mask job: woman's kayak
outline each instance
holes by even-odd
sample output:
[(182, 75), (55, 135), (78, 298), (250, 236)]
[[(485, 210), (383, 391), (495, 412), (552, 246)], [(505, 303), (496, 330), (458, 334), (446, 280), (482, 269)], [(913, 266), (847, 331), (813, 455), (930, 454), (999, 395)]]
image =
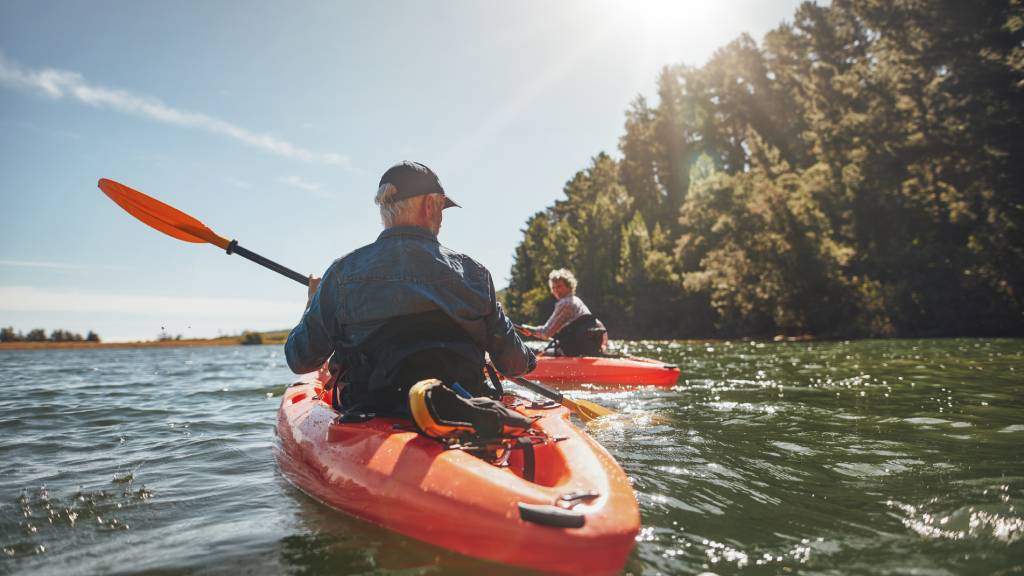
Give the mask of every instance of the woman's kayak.
[(281, 471), (298, 488), (327, 505), (408, 536), (469, 556), (547, 572), (578, 574), (611, 574), (622, 570), (639, 530), (639, 507), (627, 476), (605, 449), (570, 422), (568, 410), (556, 404), (531, 404), (520, 398), (507, 397), (506, 403), (524, 415), (540, 417), (535, 424), (539, 434), (477, 451), (474, 446), (446, 447), (442, 442), (417, 433), (409, 420), (379, 417), (360, 423), (336, 423), (337, 412), (321, 399), (322, 387), (317, 382), (296, 384), (286, 390), (279, 412), (277, 457)]
[(550, 384), (566, 384), (631, 385), (674, 386), (677, 382), (681, 372), (677, 366), (647, 358), (631, 356), (614, 356), (580, 357), (542, 354), (537, 355), (537, 368), (526, 376), (531, 379)]

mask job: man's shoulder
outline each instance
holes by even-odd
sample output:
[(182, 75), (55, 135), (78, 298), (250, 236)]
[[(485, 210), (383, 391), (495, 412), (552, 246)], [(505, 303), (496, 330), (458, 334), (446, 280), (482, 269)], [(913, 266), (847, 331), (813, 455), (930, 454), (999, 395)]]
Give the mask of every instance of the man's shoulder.
[(366, 258), (370, 254), (371, 250), (372, 244), (368, 244), (347, 253), (335, 259), (329, 266), (324, 275), (325, 277), (332, 274), (342, 274), (347, 266)]
[(446, 257), (461, 261), (464, 269), (477, 269), (482, 272), (490, 274), (489, 270), (481, 263), (470, 256), (466, 254), (447, 247), (443, 245), (439, 245), (442, 252)]

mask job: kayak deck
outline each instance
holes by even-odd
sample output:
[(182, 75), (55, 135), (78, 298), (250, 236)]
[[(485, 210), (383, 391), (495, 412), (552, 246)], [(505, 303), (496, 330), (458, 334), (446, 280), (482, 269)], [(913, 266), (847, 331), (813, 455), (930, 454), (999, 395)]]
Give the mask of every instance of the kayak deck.
[(313, 384), (297, 384), (286, 391), (279, 411), (277, 456), (281, 470), (298, 488), (327, 505), (417, 539), (473, 557), (550, 572), (573, 574), (609, 574), (621, 571), (639, 529), (639, 509), (628, 478), (607, 451), (569, 421), (569, 411), (559, 405), (540, 407), (522, 402), (513, 408), (528, 416), (540, 416), (535, 426), (545, 433), (549, 440), (509, 451), (500, 467), (462, 449), (452, 449), (411, 429), (411, 421), (382, 417), (356, 424), (335, 422), (337, 413), (319, 397), (319, 389)]
[(539, 354), (537, 358), (537, 368), (525, 376), (549, 384), (592, 384), (608, 386), (612, 385), (673, 386), (678, 382), (680, 371), (678, 367), (652, 359), (633, 356), (610, 356), (580, 357)]

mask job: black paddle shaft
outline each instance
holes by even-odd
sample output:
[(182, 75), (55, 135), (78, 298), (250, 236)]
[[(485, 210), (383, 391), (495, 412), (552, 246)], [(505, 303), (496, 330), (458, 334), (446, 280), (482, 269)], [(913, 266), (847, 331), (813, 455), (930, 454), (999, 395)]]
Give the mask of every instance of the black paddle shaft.
[(309, 285), (309, 278), (297, 272), (255, 253), (248, 250), (239, 245), (236, 240), (231, 240), (225, 253), (230, 254), (237, 254), (243, 257), (307, 286)]
[[(546, 386), (538, 382), (532, 381), (519, 376), (510, 376), (501, 374), (511, 380), (538, 394), (556, 402), (561, 403), (564, 397), (561, 393)], [(487, 363), (490, 368), (497, 371), (493, 364)]]
[(547, 398), (556, 402), (561, 403), (564, 397), (561, 393), (550, 388), (538, 382), (533, 381), (520, 377), (510, 377), (513, 381)]

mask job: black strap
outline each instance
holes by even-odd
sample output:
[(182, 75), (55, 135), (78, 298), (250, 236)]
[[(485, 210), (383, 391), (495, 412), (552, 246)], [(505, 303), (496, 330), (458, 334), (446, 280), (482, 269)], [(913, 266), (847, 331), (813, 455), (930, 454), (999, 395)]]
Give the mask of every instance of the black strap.
[(560, 343), (556, 334), (551, 339), (547, 345), (543, 350), (544, 353), (546, 353), (550, 350), (553, 355), (558, 355), (558, 351)]
[(489, 362), (485, 364), (485, 370), (494, 389), (497, 394), (497, 399), (501, 399), (504, 394), (503, 387), (500, 380), (497, 375), (495, 370)]
[(346, 385), (343, 379), (346, 375), (348, 365), (344, 359), (340, 358), (340, 355), (336, 353), (329, 358), (328, 363), (328, 371), (331, 378), (324, 387), (325, 391), (330, 394), (330, 404), (336, 411), (340, 412), (343, 410), (342, 401), (342, 392)]
[(535, 466), (536, 468), (534, 446), (530, 443), (520, 443), (523, 450), (523, 473), (524, 479), (530, 482), (535, 482)]

